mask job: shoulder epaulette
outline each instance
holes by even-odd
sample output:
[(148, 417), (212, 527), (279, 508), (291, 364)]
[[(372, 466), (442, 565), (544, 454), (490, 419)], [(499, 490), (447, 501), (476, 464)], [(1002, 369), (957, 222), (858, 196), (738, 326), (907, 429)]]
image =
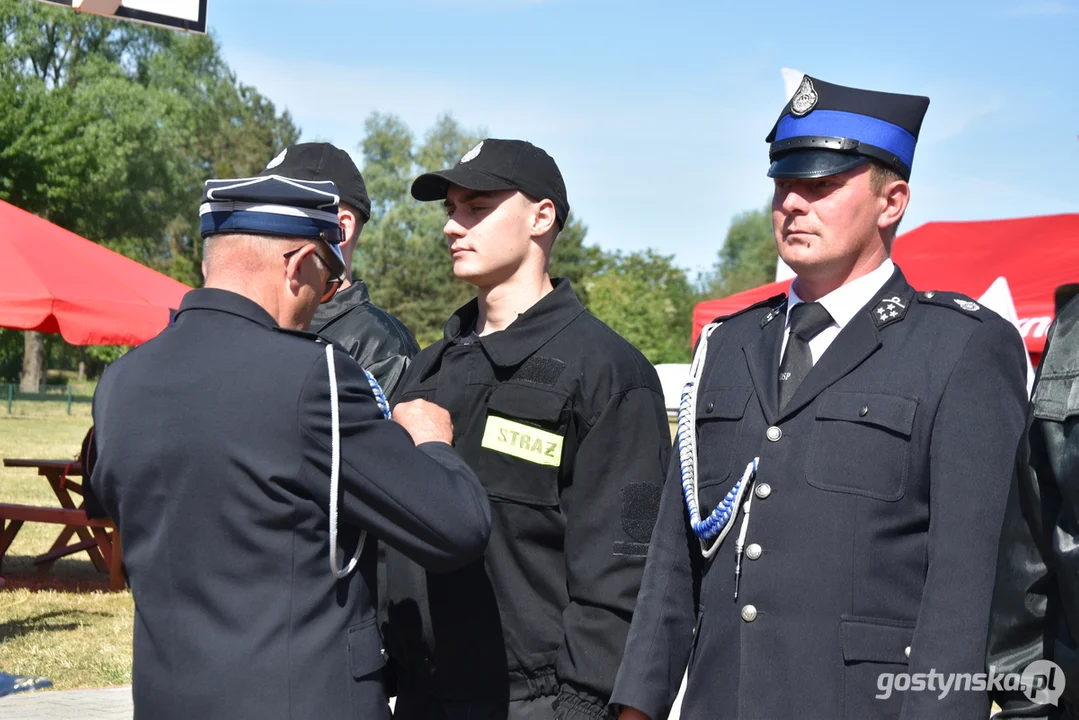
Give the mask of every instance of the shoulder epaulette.
[(726, 322), (735, 317), (759, 309), (767, 307), (771, 310), (761, 319), (761, 327), (763, 327), (781, 313), (781, 309), (785, 306), (787, 298), (786, 294), (781, 293), (762, 301), (749, 306), (730, 314), (717, 317), (710, 322), (715, 323), (719, 323)]
[(327, 339), (316, 333), (308, 331), (298, 330), (279, 327), (272, 328), (279, 333), (296, 337), (324, 344), (328, 343)]
[(961, 314), (981, 320), (984, 319), (985, 308), (968, 296), (960, 293), (947, 291), (926, 291), (916, 293), (916, 298), (922, 303), (949, 308)]

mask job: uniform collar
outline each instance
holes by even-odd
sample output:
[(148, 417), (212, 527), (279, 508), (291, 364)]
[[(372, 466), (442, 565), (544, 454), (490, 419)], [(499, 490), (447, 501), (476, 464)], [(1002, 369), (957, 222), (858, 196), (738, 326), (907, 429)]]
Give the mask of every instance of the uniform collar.
[(312, 331), (317, 332), (324, 328), (341, 315), (357, 306), (369, 303), (370, 299), (368, 288), (362, 280), (353, 282), (348, 288), (335, 294), (329, 302), (320, 305), (311, 324)]
[[(568, 279), (558, 278), (552, 280), (554, 289), (516, 319), (505, 329), (477, 339), (493, 363), (499, 366), (508, 367), (518, 365), (533, 354), (585, 310), (577, 298)], [(473, 331), (478, 315), (478, 300), (474, 299), (452, 315), (444, 329), (444, 337), (448, 344)]]
[(278, 324), (270, 314), (261, 306), (246, 297), (231, 291), (213, 288), (198, 288), (190, 291), (185, 294), (174, 320), (178, 320), (183, 313), (190, 310), (208, 310), (228, 313), (255, 322), (268, 328), (277, 328)]
[[(889, 257), (879, 267), (867, 274), (843, 285), (824, 296), (818, 301), (830, 314), (835, 324), (841, 331), (885, 285), (892, 277), (896, 267)], [(787, 305), (787, 321), (788, 327), (791, 309), (804, 301), (797, 295), (796, 282), (791, 284), (789, 301)]]

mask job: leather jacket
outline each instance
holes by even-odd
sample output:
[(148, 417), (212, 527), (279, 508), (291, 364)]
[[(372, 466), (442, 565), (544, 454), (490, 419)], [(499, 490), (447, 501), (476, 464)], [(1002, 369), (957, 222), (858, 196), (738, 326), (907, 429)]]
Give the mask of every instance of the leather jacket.
[(354, 282), (346, 289), (339, 292), (328, 302), (320, 306), (311, 324), (310, 330), (321, 335), (341, 347), (376, 378), (387, 398), (392, 398), (413, 357), (420, 351), (413, 334), (394, 316), (371, 303), (367, 285), (360, 279)]
[(996, 691), (991, 694), (1003, 711), (997, 718), (1079, 718), (1079, 551), (1079, 301), (1073, 301), (1061, 311), (1050, 331), (1028, 413), (1027, 425), (1020, 441), (1012, 487), (1001, 537), (987, 648), (987, 666), (999, 673), (1020, 673), (1035, 660), (1050, 660), (1062, 668), (1065, 682), (1059, 706), (1038, 704), (1024, 691)]

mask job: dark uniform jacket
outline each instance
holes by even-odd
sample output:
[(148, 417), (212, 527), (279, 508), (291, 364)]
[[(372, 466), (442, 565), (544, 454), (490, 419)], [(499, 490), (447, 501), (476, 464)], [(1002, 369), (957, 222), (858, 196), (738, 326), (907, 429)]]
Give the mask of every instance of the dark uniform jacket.
[[(262, 308), (237, 293), (203, 288), (187, 293), (173, 324), (154, 339), (128, 353), (105, 372), (94, 397), (97, 460), (88, 485), (118, 525), (135, 604), (133, 685), (137, 720), (294, 720), (389, 717), (381, 676), (383, 664), (375, 606), (375, 542), (367, 542), (356, 573), (336, 582), (329, 564), (328, 525), (331, 449), (331, 407), (325, 345), (313, 334), (282, 331)], [(481, 555), (489, 535), (489, 505), (475, 476), (446, 443), (428, 443), (416, 448), (404, 428), (382, 417), (359, 365), (335, 348), (340, 414), (339, 565), (345, 566), (356, 548), (359, 527), (433, 571), (450, 571)]]
[(411, 360), (420, 350), (412, 333), (394, 316), (371, 303), (367, 286), (361, 279), (338, 293), (327, 303), (320, 305), (311, 324), (311, 330), (337, 344), (374, 376), (387, 397), (391, 397), (398, 388)]
[(739, 595), (735, 600), (735, 542), (742, 518), (709, 562), (690, 530), (677, 461), (671, 464), (625, 656), (611, 701), (640, 709), (654, 719), (667, 717), (688, 660), (689, 676), (681, 718), (716, 720), (840, 719), (985, 720), (990, 709), (986, 693), (897, 692), (877, 700), (879, 673), (981, 673), (997, 539), (1025, 403), (1024, 348), (1016, 330), (996, 314), (951, 293), (916, 293), (897, 269), (873, 299), (846, 325), (808, 373), (783, 413), (777, 407), (777, 379), (786, 310), (781, 297), (728, 319), (711, 337), (696, 405), (701, 515), (707, 517), (755, 457), (760, 457), (745, 546), (759, 545), (760, 555), (743, 559)]
[[(999, 673), (1020, 673), (1035, 660), (1049, 660), (1061, 667), (1066, 679), (1061, 709), (1069, 706), (1073, 717), (1079, 710), (1079, 581), (1079, 436), (1075, 431), (1079, 410), (1079, 300), (1066, 305), (1050, 330), (1028, 414), (1026, 429), (1021, 441), (1001, 539), (988, 640), (987, 663)], [(993, 697), (1003, 709), (1000, 718), (1025, 717), (1038, 718), (1059, 717), (1057, 707), (1036, 703), (1024, 692), (994, 692)]]
[(474, 300), (450, 317), (443, 339), (422, 351), (413, 364), (401, 401), (422, 397), (445, 407), (453, 414), (456, 448), (479, 475), (491, 499), (493, 530), (485, 560), (445, 575), (427, 574), (392, 551), (388, 557), (390, 617), (385, 644), (401, 665), (401, 693), (427, 693), (446, 699), (498, 702), (561, 693), (555, 705), (558, 718), (604, 716), (633, 610), (669, 453), (670, 435), (658, 374), (641, 353), (584, 309), (565, 280), (554, 280), (555, 289), (502, 331), (477, 338), (473, 331), (479, 307)]

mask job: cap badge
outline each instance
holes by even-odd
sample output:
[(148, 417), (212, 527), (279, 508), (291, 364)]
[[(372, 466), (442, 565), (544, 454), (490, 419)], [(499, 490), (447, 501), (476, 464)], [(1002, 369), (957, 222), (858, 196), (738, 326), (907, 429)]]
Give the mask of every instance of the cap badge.
[(791, 113), (796, 116), (801, 117), (813, 110), (819, 100), (819, 96), (812, 83), (811, 79), (808, 76), (803, 78), (802, 82), (791, 102)]
[(981, 307), (976, 303), (968, 300), (956, 298), (954, 300), (957, 305), (964, 310), (970, 312), (974, 312), (978, 311)]
[(282, 164), (284, 162), (287, 152), (287, 148), (283, 150), (266, 165), (265, 169), (268, 170), (275, 168)]
[(484, 143), (482, 141), (474, 147), (467, 153), (461, 158), (460, 163), (466, 163), (472, 160), (477, 157), (480, 153)]

